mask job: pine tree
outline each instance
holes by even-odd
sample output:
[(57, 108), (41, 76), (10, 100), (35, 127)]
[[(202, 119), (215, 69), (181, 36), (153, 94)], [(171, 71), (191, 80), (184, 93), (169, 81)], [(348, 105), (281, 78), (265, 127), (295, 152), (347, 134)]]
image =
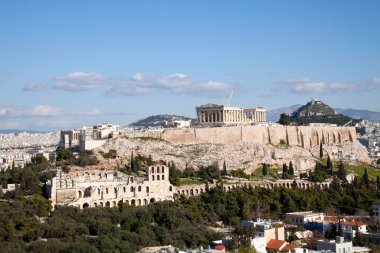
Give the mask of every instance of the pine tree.
[(376, 183), (377, 190), (380, 190), (380, 176), (378, 175), (377, 174)]
[(292, 162), (290, 160), (289, 165), (288, 174), (290, 175), (294, 175), (294, 170)]
[(267, 176), (268, 172), (267, 164), (265, 163), (264, 162), (262, 170), (262, 174), (263, 176)]
[(366, 167), (364, 173), (362, 177), (361, 185), (367, 187), (368, 189), (369, 185), (369, 178), (367, 170), (367, 169)]
[(319, 156), (320, 154), (320, 159), (324, 158), (323, 157), (323, 150), (322, 141), (320, 144), (320, 150), (319, 154), (320, 152)]

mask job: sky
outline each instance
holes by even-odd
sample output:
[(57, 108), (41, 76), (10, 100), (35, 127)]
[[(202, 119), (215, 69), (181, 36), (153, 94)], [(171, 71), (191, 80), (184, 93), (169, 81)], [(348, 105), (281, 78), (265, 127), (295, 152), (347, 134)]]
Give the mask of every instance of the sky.
[(123, 126), (136, 120), (156, 114), (173, 114), (195, 117), (195, 107), (207, 103), (225, 104), (247, 108), (262, 106), (269, 110), (296, 104), (304, 104), (312, 99), (319, 99), (335, 108), (350, 108), (380, 111), (380, 0), (284, 1), (242, 1), (203, 0), (183, 1), (164, 0), (148, 1), (100, 1), (94, 0), (36, 1), (0, 0), (0, 129), (19, 129), (49, 131), (74, 128), (105, 122), (109, 122)]

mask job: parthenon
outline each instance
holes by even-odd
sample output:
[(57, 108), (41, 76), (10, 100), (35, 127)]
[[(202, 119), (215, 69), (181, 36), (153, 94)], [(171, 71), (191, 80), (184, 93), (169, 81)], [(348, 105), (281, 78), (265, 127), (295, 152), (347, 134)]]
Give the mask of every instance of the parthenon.
[(266, 122), (266, 109), (262, 107), (258, 107), (251, 109), (243, 109), (243, 108), (227, 106), (214, 104), (207, 104), (196, 107), (197, 119), (197, 123), (200, 125), (208, 125), (212, 126), (225, 125), (233, 125), (246, 124), (261, 123)]

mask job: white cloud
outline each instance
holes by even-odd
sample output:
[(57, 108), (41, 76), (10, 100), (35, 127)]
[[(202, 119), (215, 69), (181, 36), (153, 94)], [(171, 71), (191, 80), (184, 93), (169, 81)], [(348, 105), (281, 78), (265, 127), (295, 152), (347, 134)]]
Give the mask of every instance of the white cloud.
[(6, 117), (6, 116), (10, 117), (14, 117), (35, 116), (39, 116), (48, 117), (62, 115), (63, 113), (61, 109), (54, 107), (46, 105), (38, 105), (34, 107), (29, 107), (7, 106), (0, 106), (0, 116)]
[(5, 116), (7, 113), (8, 108), (4, 106), (0, 106), (0, 116)]
[(292, 92), (302, 94), (311, 94), (318, 93), (316, 94), (325, 93), (333, 93), (340, 92), (355, 91), (357, 88), (357, 86), (351, 83), (342, 83), (336, 82), (332, 83), (328, 83), (321, 81), (316, 81), (309, 77), (300, 77), (302, 78), (298, 78), (287, 80), (286, 84), (290, 92)]
[(45, 105), (39, 105), (37, 106), (36, 106), (30, 110), (27, 110), (26, 115), (35, 116), (55, 116), (63, 114), (61, 113), (63, 112), (59, 109), (51, 106)]
[(83, 116), (93, 116), (100, 115), (101, 113), (101, 112), (98, 108), (94, 108), (94, 109), (86, 111), (80, 111), (74, 112), (74, 115)]
[(143, 80), (143, 76), (142, 73), (138, 72), (134, 74), (133, 74), (131, 78), (132, 81), (142, 81)]
[(373, 78), (370, 82), (374, 84), (376, 84), (380, 85), (380, 78)]
[(92, 90), (97, 88), (101, 85), (104, 80), (104, 78), (99, 74), (95, 72), (74, 72), (61, 76), (57, 76), (53, 78), (53, 87), (57, 89), (65, 90), (70, 91), (79, 91)]
[(111, 87), (107, 92), (108, 94), (115, 95), (133, 96), (151, 94), (159, 92), (166, 92), (176, 94), (184, 94), (196, 96), (211, 97), (219, 97), (230, 92), (232, 87), (222, 82), (211, 81), (195, 81), (189, 76), (183, 73), (175, 73), (175, 74), (157, 77), (144, 75), (141, 73), (135, 73), (130, 79), (129, 81), (125, 81)]
[(38, 91), (46, 89), (50, 88), (48, 84), (38, 83), (29, 83), (24, 86), (23, 91)]

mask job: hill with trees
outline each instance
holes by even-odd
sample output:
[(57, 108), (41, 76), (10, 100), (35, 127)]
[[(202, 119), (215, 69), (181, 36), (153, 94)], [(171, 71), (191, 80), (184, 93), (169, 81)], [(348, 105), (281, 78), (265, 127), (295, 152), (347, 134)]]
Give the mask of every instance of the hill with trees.
[(148, 128), (153, 127), (162, 127), (165, 125), (165, 121), (178, 120), (194, 120), (188, 117), (175, 115), (170, 115), (164, 114), (166, 115), (153, 115), (148, 117), (134, 122), (129, 125), (129, 126), (134, 127)]
[(302, 106), (292, 113), (290, 116), (291, 121), (296, 123), (300, 125), (304, 125), (312, 123), (324, 123), (335, 124), (339, 126), (345, 125), (347, 123), (351, 121), (353, 125), (361, 120), (356, 119), (340, 114), (335, 110), (326, 104), (321, 101), (313, 100)]

